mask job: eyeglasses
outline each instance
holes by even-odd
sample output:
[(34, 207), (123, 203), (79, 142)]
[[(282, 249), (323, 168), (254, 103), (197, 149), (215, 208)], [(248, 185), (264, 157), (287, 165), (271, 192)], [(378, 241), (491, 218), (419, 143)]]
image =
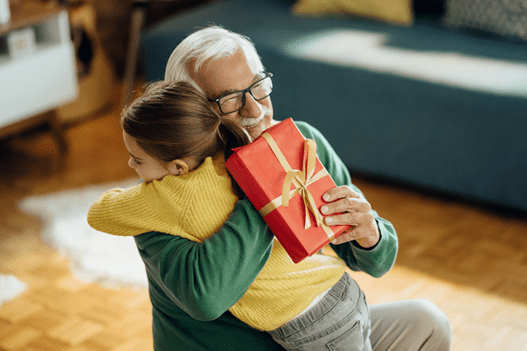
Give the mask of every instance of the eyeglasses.
[(264, 77), (253, 84), (246, 89), (226, 94), (216, 99), (209, 99), (209, 101), (217, 103), (221, 112), (224, 114), (228, 114), (236, 112), (244, 107), (246, 100), (246, 93), (249, 92), (253, 98), (257, 101), (263, 100), (271, 94), (273, 87), (271, 78), (274, 74), (267, 72)]

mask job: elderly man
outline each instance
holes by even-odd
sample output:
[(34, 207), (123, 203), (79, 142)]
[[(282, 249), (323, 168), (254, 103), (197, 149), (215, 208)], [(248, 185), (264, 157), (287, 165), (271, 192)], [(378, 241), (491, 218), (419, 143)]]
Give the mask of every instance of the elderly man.
[[(202, 243), (196, 243), (182, 238), (154, 232), (146, 233), (135, 237), (138, 248), (146, 267), (153, 310), (154, 345), (156, 350), (276, 350), (283, 349), (266, 333), (252, 328), (235, 318), (228, 310), (245, 292), (265, 265), (272, 248), (273, 237), (265, 223), (247, 199), (239, 200), (231, 216), (217, 233)], [(175, 48), (167, 64), (165, 80), (182, 80), (193, 84), (205, 94), (218, 112), (237, 118), (254, 139), (275, 123), (270, 91), (262, 93), (260, 89), (253, 89), (262, 80), (271, 80), (271, 74), (266, 72), (250, 39), (216, 26), (212, 26), (197, 31), (189, 36)], [(352, 225), (353, 229), (336, 239), (330, 246), (348, 267), (378, 277), (390, 270), (395, 260), (397, 249), (397, 237), (393, 226), (376, 213), (358, 188), (353, 185), (345, 166), (322, 135), (313, 127), (304, 124), (299, 127), (304, 135), (317, 141), (319, 156), (338, 186), (324, 194), (327, 204), (320, 208), (328, 225)], [(370, 306), (373, 350), (450, 350), (450, 324), (445, 315), (429, 302), (417, 300)], [(350, 331), (343, 330), (336, 338), (347, 341)]]

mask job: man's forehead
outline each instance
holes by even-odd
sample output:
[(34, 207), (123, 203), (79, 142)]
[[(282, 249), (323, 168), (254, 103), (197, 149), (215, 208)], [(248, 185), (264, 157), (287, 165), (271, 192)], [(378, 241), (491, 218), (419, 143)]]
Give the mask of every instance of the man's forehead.
[[(231, 56), (205, 61), (197, 71), (195, 69), (188, 69), (191, 76), (205, 93), (210, 97), (217, 97), (230, 92), (246, 89), (253, 83), (260, 78), (260, 74), (252, 72), (248, 64), (242, 51), (240, 51)], [(194, 61), (190, 66), (194, 68)]]

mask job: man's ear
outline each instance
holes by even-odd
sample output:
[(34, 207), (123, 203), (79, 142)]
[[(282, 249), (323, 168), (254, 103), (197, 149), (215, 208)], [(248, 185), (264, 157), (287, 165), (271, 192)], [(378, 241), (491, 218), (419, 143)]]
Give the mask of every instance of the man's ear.
[(188, 173), (189, 172), (189, 168), (188, 164), (185, 161), (178, 159), (171, 161), (170, 164), (171, 169), (169, 169), (170, 173), (174, 175), (183, 175)]

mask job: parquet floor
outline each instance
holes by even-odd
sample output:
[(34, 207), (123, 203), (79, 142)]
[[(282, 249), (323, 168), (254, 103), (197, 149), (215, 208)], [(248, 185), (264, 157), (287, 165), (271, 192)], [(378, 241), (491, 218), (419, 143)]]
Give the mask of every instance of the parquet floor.
[[(32, 133), (7, 142), (0, 142), (0, 194), (0, 274), (13, 274), (29, 285), (29, 289), (19, 297), (0, 306), (0, 350), (106, 351), (152, 350), (150, 303), (146, 291), (123, 288), (110, 288), (82, 282), (73, 276), (68, 267), (68, 260), (40, 241), (40, 220), (16, 209), (17, 202), (27, 196), (52, 192), (127, 178), (135, 174), (126, 164), (127, 159), (118, 122), (118, 104), (113, 108), (68, 129), (67, 134), (71, 149), (61, 164), (57, 162), (58, 152), (53, 139), (44, 132)], [(364, 289), (370, 303), (412, 298), (425, 298), (433, 301), (449, 315), (454, 334), (453, 351), (494, 350), (527, 351), (527, 218), (524, 214), (502, 211), (357, 177), (354, 181), (364, 192), (376, 210), (395, 224), (400, 238), (400, 250), (396, 267), (380, 280), (362, 274), (352, 273)]]

